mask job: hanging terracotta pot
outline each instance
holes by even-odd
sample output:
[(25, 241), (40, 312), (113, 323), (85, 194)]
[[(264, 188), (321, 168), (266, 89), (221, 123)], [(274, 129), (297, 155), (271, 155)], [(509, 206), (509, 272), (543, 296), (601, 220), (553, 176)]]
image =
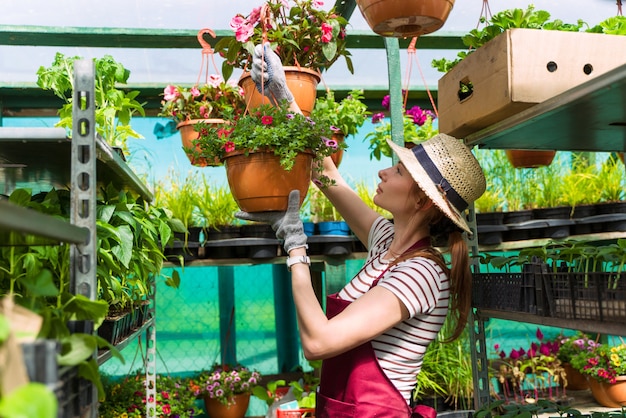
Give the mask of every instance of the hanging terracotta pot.
[[(336, 167), (340, 167), (339, 166), (342, 160), (344, 151), (342, 148), (338, 148), (336, 152), (331, 155), (331, 159), (332, 159)], [(333, 132), (332, 137), (331, 139), (335, 141), (339, 144), (343, 143), (345, 140), (345, 136), (343, 133), (339, 132)]]
[[(287, 66), (284, 68), (287, 85), (292, 93), (296, 102), (305, 116), (309, 116), (315, 104), (317, 93), (317, 86), (321, 79), (318, 73), (310, 69)], [(252, 79), (249, 72), (244, 72), (241, 77), (238, 84), (242, 87), (245, 93), (244, 97), (249, 110), (256, 108), (264, 104), (269, 104), (270, 102), (268, 98), (264, 96), (257, 90), (256, 85)]]
[(543, 166), (547, 166), (551, 164), (556, 154), (556, 151), (548, 150), (506, 150), (506, 156), (510, 163), (516, 168), (535, 168)]
[[(194, 145), (194, 141), (199, 138), (199, 133), (195, 129), (195, 125), (199, 123), (212, 124), (222, 124), (226, 122), (222, 119), (194, 119), (181, 122), (176, 126), (181, 135), (182, 143), (184, 149), (196, 149), (199, 153), (201, 150), (198, 145)], [(201, 167), (212, 166), (218, 166), (223, 165), (219, 159), (211, 160), (201, 157), (194, 157), (193, 153), (186, 153), (192, 165)]]
[(291, 191), (296, 189), (300, 190), (300, 198), (302, 203), (310, 185), (313, 153), (302, 153), (297, 155), (292, 170), (286, 171), (280, 164), (280, 158), (270, 150), (251, 152), (247, 156), (245, 151), (236, 151), (225, 154), (224, 161), (228, 183), (233, 197), (241, 210), (251, 213), (269, 211), (286, 211), (288, 204), (288, 196)]
[(250, 393), (243, 394), (239, 394), (235, 395), (229, 400), (229, 404), (227, 405), (222, 404), (219, 400), (209, 398), (205, 395), (204, 399), (205, 407), (207, 414), (210, 418), (243, 418), (247, 411), (250, 399)]
[(376, 33), (385, 37), (396, 37), (401, 38), (418, 36), (434, 32), (441, 28), (447, 19), (454, 5), (454, 0), (356, 0), (361, 12), (371, 29)]

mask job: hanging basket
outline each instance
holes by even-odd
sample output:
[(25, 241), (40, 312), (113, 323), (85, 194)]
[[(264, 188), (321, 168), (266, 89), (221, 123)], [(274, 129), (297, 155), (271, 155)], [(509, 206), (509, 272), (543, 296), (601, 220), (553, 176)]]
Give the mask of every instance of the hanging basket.
[(199, 137), (199, 133), (195, 129), (195, 125), (199, 123), (212, 124), (222, 124), (226, 122), (222, 119), (194, 119), (181, 122), (176, 126), (180, 133), (183, 147), (192, 165), (201, 167), (212, 166), (221, 166), (222, 162), (218, 159), (211, 160), (201, 157), (195, 157), (192, 152), (188, 152), (189, 149), (194, 149), (199, 152), (201, 151), (199, 145), (194, 143)]
[[(301, 68), (293, 66), (286, 66), (284, 69), (288, 88), (292, 93), (296, 102), (305, 116), (309, 116), (314, 107), (317, 94), (317, 86), (321, 79), (320, 75), (315, 71), (305, 68)], [(244, 72), (241, 76), (238, 84), (244, 89), (246, 105), (249, 110), (254, 109), (264, 104), (270, 104), (269, 99), (261, 94), (258, 90), (249, 72)]]
[(534, 168), (551, 165), (557, 151), (548, 150), (506, 150), (506, 156), (510, 163), (516, 168)]
[(434, 32), (441, 28), (447, 19), (454, 5), (454, 0), (356, 0), (361, 12), (371, 29), (376, 33), (385, 37), (396, 37), (401, 38), (418, 36)]
[(280, 164), (280, 159), (272, 150), (254, 152), (236, 151), (225, 154), (224, 161), (228, 183), (233, 197), (241, 210), (249, 213), (271, 211), (287, 211), (289, 193), (293, 190), (299, 189), (301, 205), (310, 185), (313, 153), (302, 153), (297, 155), (292, 170), (286, 171)]

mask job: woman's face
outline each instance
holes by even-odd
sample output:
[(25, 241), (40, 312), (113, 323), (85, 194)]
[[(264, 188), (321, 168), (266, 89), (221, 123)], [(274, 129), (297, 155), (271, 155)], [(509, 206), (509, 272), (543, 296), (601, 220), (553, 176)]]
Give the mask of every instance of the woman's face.
[(376, 193), (373, 199), (375, 204), (397, 216), (403, 212), (414, 213), (416, 209), (416, 204), (419, 198), (414, 191), (419, 187), (415, 187), (415, 182), (410, 174), (401, 162), (391, 167), (380, 171), (378, 174), (381, 181), (376, 189)]

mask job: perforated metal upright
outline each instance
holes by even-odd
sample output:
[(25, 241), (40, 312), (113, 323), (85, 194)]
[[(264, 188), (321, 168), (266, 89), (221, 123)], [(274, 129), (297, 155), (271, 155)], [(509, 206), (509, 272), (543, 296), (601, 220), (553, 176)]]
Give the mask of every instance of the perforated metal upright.
[[(96, 148), (94, 84), (95, 68), (93, 60), (76, 60), (74, 66), (73, 127), (73, 134), (71, 144), (71, 209), (70, 220), (73, 225), (87, 228), (89, 232), (87, 241), (83, 244), (72, 244), (70, 250), (70, 291), (84, 296), (95, 301), (97, 288), (96, 269)], [(89, 417), (97, 418), (97, 390), (93, 388), (85, 393), (92, 399), (80, 400), (80, 406), (90, 406)]]

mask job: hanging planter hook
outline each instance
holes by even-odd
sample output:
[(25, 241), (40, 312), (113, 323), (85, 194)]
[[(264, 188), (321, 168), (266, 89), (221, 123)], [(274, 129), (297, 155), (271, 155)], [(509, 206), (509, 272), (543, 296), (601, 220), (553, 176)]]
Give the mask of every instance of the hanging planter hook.
[(198, 31), (197, 38), (202, 48), (201, 55), (202, 53), (202, 59), (200, 69), (196, 83), (196, 87), (199, 83), (203, 70), (205, 71), (205, 84), (209, 83), (208, 82), (209, 72), (209, 63), (211, 62), (217, 74), (221, 75), (216, 64), (214, 60), (214, 51), (209, 43), (205, 41), (204, 34), (208, 34), (215, 38), (217, 37), (214, 31), (208, 28), (205, 28)]

